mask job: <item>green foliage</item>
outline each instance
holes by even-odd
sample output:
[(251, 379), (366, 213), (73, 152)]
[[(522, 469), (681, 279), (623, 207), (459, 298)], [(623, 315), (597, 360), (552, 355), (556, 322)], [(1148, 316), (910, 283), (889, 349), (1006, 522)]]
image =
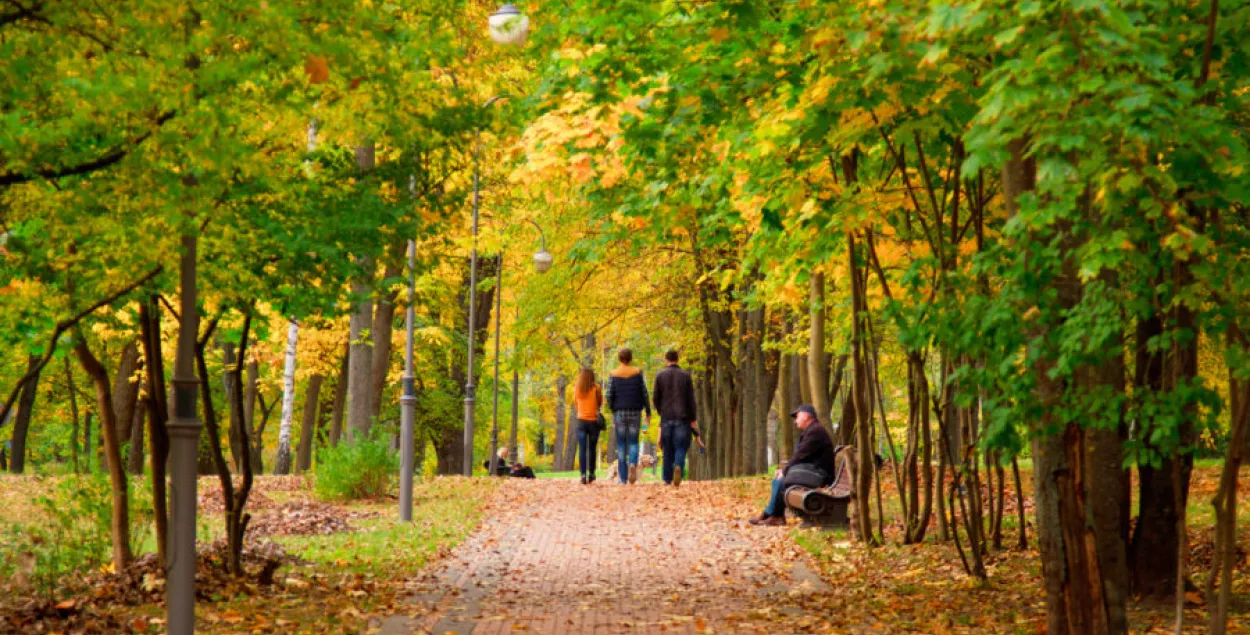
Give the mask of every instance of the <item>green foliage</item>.
[(51, 493), (38, 495), (35, 506), (42, 519), (34, 522), (18, 522), (0, 527), (0, 543), (8, 546), (0, 550), (0, 576), (27, 580), (42, 594), (49, 595), (64, 582), (64, 576), (102, 566), (110, 557), (111, 488), (106, 475), (70, 476), (61, 478)]
[(388, 493), (397, 485), (399, 458), (387, 442), (379, 433), (370, 437), (350, 442), (344, 440), (336, 446), (323, 449), (318, 455), (314, 486), (316, 496), (324, 500), (351, 500), (380, 497)]

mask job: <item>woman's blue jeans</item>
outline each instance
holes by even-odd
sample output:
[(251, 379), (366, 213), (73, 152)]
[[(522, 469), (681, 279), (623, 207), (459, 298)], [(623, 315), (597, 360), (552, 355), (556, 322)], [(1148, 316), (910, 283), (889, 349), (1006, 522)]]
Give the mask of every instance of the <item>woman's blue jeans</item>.
[(638, 411), (621, 411), (614, 413), (614, 425), (616, 433), (617, 449), (618, 476), (622, 484), (627, 483), (630, 466), (637, 466), (639, 458), (640, 420), (642, 414)]
[(579, 467), (582, 477), (593, 476), (596, 470), (598, 437), (600, 433), (594, 421), (588, 421), (578, 420), (577, 429)]

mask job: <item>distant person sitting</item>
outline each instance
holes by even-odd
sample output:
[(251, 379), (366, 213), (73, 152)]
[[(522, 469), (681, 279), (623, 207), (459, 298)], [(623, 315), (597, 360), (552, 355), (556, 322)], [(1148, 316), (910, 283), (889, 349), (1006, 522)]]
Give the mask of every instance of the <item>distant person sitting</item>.
[(771, 495), (767, 506), (760, 515), (748, 520), (753, 525), (786, 526), (784, 495), (786, 488), (799, 485), (813, 488), (825, 486), (832, 482), (835, 471), (833, 442), (828, 432), (820, 423), (813, 405), (803, 404), (790, 413), (799, 431), (799, 439), (790, 461), (776, 471), (772, 485)]
[[(505, 447), (498, 450), (498, 461), (494, 475), (499, 476), (506, 476), (522, 478), (535, 478), (535, 474), (531, 468), (520, 463), (509, 463), (509, 450)], [(486, 460), (483, 467), (490, 473), (490, 460)]]
[[(532, 479), (536, 478), (535, 474), (531, 467), (525, 465), (518, 461), (510, 464), (509, 476), (516, 478), (527, 478)], [(505, 448), (501, 448), (501, 460), (508, 460), (508, 450)]]

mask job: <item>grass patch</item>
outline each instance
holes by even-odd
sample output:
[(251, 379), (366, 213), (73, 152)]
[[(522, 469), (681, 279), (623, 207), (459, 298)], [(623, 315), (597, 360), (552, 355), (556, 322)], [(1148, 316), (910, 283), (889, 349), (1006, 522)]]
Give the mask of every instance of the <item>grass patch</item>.
[(293, 554), (315, 563), (385, 578), (402, 577), (425, 565), (430, 559), (457, 544), (477, 525), (482, 513), (482, 501), (498, 482), (491, 479), (451, 479), (435, 478), (414, 484), (414, 510), (412, 523), (400, 522), (397, 517), (397, 505), (393, 503), (357, 503), (346, 506), (349, 510), (378, 513), (378, 517), (356, 521), (359, 531), (315, 536), (280, 536), (273, 539)]

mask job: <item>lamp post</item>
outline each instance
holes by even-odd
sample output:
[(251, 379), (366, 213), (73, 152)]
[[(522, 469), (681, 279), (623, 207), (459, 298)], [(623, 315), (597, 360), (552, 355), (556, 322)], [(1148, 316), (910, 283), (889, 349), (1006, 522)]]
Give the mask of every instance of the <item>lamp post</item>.
[[(464, 404), (465, 408), (464, 425), (463, 475), (471, 477), (474, 463), (473, 452), (475, 404), (474, 361), (476, 314), (477, 259), (477, 244), (480, 196), (480, 132), (475, 132), (474, 147), (473, 206), (472, 228), (471, 275), (470, 274), (467, 356), (467, 367)], [(528, 33), (528, 18), (511, 4), (505, 4), (489, 17), (488, 24), (491, 37), (495, 42), (505, 45), (519, 45), (524, 43)], [(482, 109), (488, 108), (496, 102), (511, 97), (506, 93), (492, 97), (483, 104)]]
[(180, 265), (180, 296), (181, 312), (173, 381), (174, 395), (173, 416), (167, 427), (170, 441), (169, 460), (171, 475), (172, 520), (167, 536), (167, 624), (170, 635), (191, 635), (194, 631), (196, 548), (196, 458), (201, 427), (197, 414), (196, 403), (199, 384), (194, 369), (194, 361), (198, 324), (198, 311), (196, 303), (196, 276), (197, 238), (192, 228), (183, 235)]
[(413, 300), (415, 292), (415, 241), (409, 239), (407, 247), (408, 281), (408, 295), (405, 313), (405, 323), (406, 339), (404, 374), (402, 379), (403, 393), (400, 399), (401, 407), (401, 451), (399, 519), (406, 522), (412, 520), (412, 498), (414, 463), (414, 424), (416, 399), (413, 372), (414, 312)]
[[(492, 423), (489, 468), (490, 475), (494, 475), (498, 467), (499, 398), (499, 368), (500, 346), (502, 299), (502, 274), (503, 260), (502, 255), (499, 260), (498, 281), (496, 288), (494, 381), (493, 394), (493, 419)], [(555, 258), (547, 251), (545, 243), (545, 234), (540, 226), (531, 219), (526, 219), (538, 230), (541, 240), (541, 248), (534, 256), (535, 269), (541, 274), (546, 273), (550, 268)], [(516, 376), (514, 371), (513, 413), (516, 413)], [(512, 442), (515, 444), (515, 435)]]

